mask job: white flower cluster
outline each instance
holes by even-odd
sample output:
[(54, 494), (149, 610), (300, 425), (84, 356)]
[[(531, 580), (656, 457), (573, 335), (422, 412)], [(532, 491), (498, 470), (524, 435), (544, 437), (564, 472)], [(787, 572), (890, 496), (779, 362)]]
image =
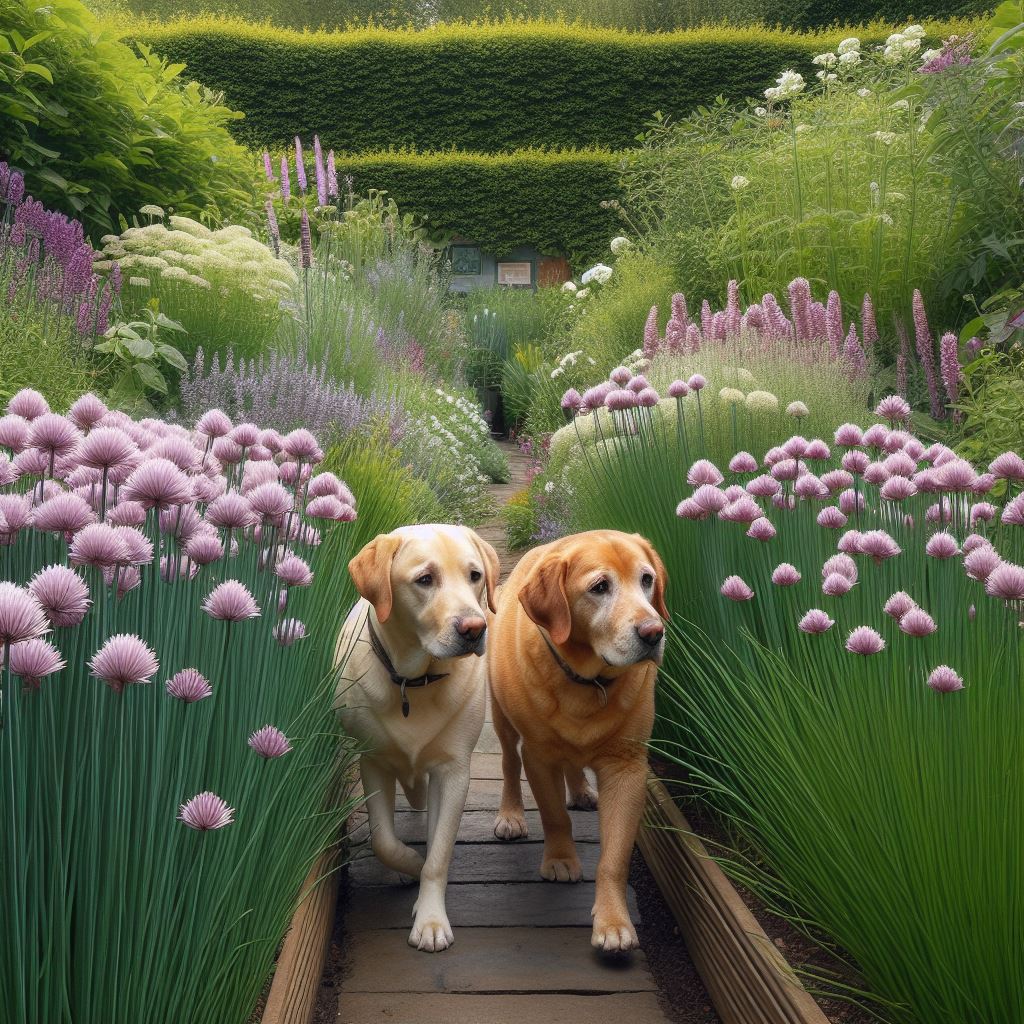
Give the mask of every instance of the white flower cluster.
[(632, 248), (632, 243), (630, 239), (624, 236), (617, 236), (610, 241), (610, 249), (612, 254), (617, 256), (622, 254)]
[(892, 34), (887, 38), (883, 52), (884, 59), (893, 62), (899, 62), (907, 58), (921, 48), (921, 41), (925, 34), (923, 27), (915, 24), (907, 27), (901, 32)]
[(813, 63), (822, 69), (815, 73), (817, 78), (822, 81), (828, 83), (838, 80), (838, 74), (833, 69), (856, 66), (861, 61), (860, 40), (856, 37), (849, 37), (841, 41), (835, 52), (828, 51), (817, 55), (813, 58)]
[(479, 408), (461, 395), (453, 395), (440, 388), (435, 388), (435, 394), (452, 407), (451, 418), (458, 421), (477, 433), (487, 437), (490, 433), (488, 425), (480, 413)]
[[(556, 379), (566, 373), (568, 369), (575, 367), (580, 357), (584, 355), (584, 350), (576, 350), (578, 351), (566, 353), (559, 361), (555, 368), (550, 374), (550, 379)], [(587, 355), (586, 360), (590, 366), (596, 365), (594, 360)]]
[(770, 101), (775, 102), (784, 100), (803, 91), (806, 83), (802, 75), (794, 70), (785, 70), (776, 81), (776, 86), (767, 88), (764, 92), (765, 97)]
[(736, 175), (731, 179), (730, 187), (735, 191), (739, 191), (746, 188), (751, 184), (748, 178), (742, 175)]
[(599, 263), (583, 273), (580, 279), (582, 284), (585, 286), (595, 283), (599, 285), (604, 285), (609, 281), (613, 273), (613, 269), (605, 264)]
[(645, 370), (650, 366), (650, 361), (644, 354), (643, 350), (638, 348), (623, 359), (622, 365), (635, 374)]
[(460, 395), (454, 395), (435, 387), (434, 394), (439, 399), (437, 412), (430, 412), (423, 430), (425, 446), (443, 457), (452, 480), (460, 487), (473, 487), (487, 483), (489, 479), (482, 469), (479, 453), (482, 445), (489, 437), (489, 428), (476, 405)]

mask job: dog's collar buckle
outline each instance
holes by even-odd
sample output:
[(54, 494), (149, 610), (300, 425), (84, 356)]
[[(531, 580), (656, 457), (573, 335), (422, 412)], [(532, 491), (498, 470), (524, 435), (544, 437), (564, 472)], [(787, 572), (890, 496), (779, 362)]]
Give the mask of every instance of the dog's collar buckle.
[(388, 674), (392, 682), (400, 688), (402, 714), (404, 718), (408, 718), (410, 713), (410, 704), (406, 691), (407, 687), (423, 687), (447, 677), (450, 673), (431, 674), (427, 673), (419, 677), (410, 678), (399, 675), (384, 646), (368, 618), (367, 623), (371, 649)]
[(568, 679), (578, 684), (595, 687), (601, 692), (604, 704), (607, 700), (605, 688), (613, 683), (614, 679), (599, 675), (595, 677), (586, 677), (579, 674), (562, 658), (546, 633), (541, 630), (541, 634), (545, 641), (554, 659)]

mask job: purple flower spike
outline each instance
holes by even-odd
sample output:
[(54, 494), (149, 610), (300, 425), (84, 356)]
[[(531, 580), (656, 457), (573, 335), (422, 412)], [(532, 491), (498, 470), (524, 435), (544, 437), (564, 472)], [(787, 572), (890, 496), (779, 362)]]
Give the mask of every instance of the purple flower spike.
[(231, 579), (220, 584), (211, 592), (202, 605), (203, 610), (213, 618), (221, 621), (238, 622), (260, 615), (259, 607), (248, 590), (241, 582)]
[(877, 631), (868, 626), (859, 626), (851, 632), (846, 642), (846, 648), (849, 652), (865, 656), (876, 654), (883, 650), (885, 646), (885, 641)]
[(918, 607), (914, 607), (907, 610), (898, 620), (900, 630), (911, 637), (920, 638), (935, 632), (937, 627), (933, 618), (926, 612)]
[(117, 693), (122, 693), (127, 685), (147, 683), (159, 668), (155, 654), (138, 636), (127, 634), (116, 634), (109, 638), (89, 663), (92, 674), (106, 683)]
[(791, 586), (795, 585), (801, 581), (802, 577), (799, 571), (791, 563), (782, 563), (773, 570), (771, 579), (773, 584), (782, 587)]
[(819, 609), (811, 609), (802, 617), (797, 627), (802, 631), (809, 634), (820, 634), (828, 631), (834, 624), (834, 620), (829, 617), (825, 612)]
[(731, 575), (725, 580), (720, 589), (720, 593), (725, 597), (732, 601), (739, 602), (750, 601), (754, 596), (754, 592), (746, 583), (742, 578), (736, 575)]
[(258, 755), (266, 760), (278, 758), (292, 750), (291, 745), (283, 733), (274, 726), (268, 725), (253, 733), (248, 740), (248, 744)]
[(185, 668), (174, 674), (166, 683), (166, 691), (169, 695), (185, 704), (195, 703), (212, 695), (212, 688), (206, 678), (194, 668)]
[(223, 799), (212, 792), (207, 791), (197, 795), (181, 805), (178, 818), (183, 824), (197, 831), (207, 831), (220, 829), (234, 822), (234, 811)]
[(940, 665), (931, 672), (927, 680), (927, 685), (936, 692), (943, 694), (954, 692), (964, 689), (963, 679), (951, 667), (944, 665)]
[(307, 635), (306, 625), (296, 618), (287, 618), (278, 623), (274, 628), (272, 632), (273, 637), (283, 646), (290, 646)]
[(307, 212), (304, 208), (301, 213), (300, 226), (300, 264), (303, 269), (309, 269), (312, 265), (312, 245), (310, 224)]

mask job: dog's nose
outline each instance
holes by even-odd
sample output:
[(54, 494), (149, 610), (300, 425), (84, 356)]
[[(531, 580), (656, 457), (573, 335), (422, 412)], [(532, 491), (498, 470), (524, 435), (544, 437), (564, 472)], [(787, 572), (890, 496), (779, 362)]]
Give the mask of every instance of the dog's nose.
[(481, 616), (464, 616), (456, 619), (455, 622), (456, 629), (460, 636), (467, 640), (474, 641), (478, 640), (483, 634), (486, 628), (486, 622)]
[(664, 627), (661, 621), (656, 619), (648, 619), (640, 623), (635, 627), (638, 635), (645, 644), (652, 648), (658, 645), (661, 641), (664, 635)]

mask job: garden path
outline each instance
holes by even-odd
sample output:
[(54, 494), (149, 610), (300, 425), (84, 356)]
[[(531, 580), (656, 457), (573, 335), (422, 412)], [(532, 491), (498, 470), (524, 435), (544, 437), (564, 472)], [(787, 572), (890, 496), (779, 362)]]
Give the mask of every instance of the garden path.
[[(541, 829), (535, 802), (524, 786), (530, 839), (512, 844), (500, 842), (493, 836), (492, 823), (501, 788), (500, 748), (489, 714), (472, 760), (472, 781), (449, 877), (446, 906), (455, 931), (456, 943), (440, 955), (418, 952), (406, 944), (414, 891), (367, 853), (352, 862), (344, 927), (348, 939), (347, 964), (340, 985), (338, 1024), (550, 1024), (581, 1019), (589, 1024), (665, 1024), (655, 983), (642, 951), (620, 961), (603, 959), (590, 946), (591, 911), (598, 850), (598, 824), (595, 812), (570, 811), (586, 879), (577, 885), (557, 885), (539, 880)], [(500, 505), (526, 484), (531, 460), (506, 441), (511, 481), (490, 489)], [(424, 814), (414, 811), (399, 794), (396, 815), (398, 836), (415, 845), (422, 844), (425, 828)], [(477, 530), (499, 552), (504, 580), (518, 559), (506, 548), (503, 522), (496, 516)], [(638, 917), (634, 895), (630, 892), (631, 911)]]

